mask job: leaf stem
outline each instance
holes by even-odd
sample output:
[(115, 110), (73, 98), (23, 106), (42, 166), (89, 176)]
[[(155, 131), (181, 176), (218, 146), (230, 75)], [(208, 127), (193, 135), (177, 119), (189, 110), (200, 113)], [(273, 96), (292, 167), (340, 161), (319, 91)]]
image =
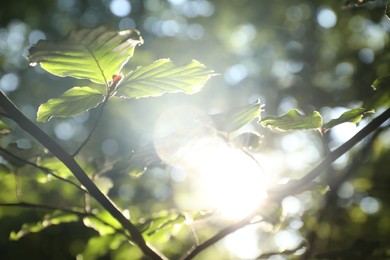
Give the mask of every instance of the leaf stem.
[(86, 173), (76, 161), (72, 155), (68, 153), (50, 137), (26, 117), (1, 90), (0, 92), (0, 105), (6, 113), (10, 115), (10, 118), (45, 147), (65, 165), (88, 191), (90, 195), (96, 199), (100, 204), (104, 208), (130, 233), (133, 242), (139, 246), (139, 247), (145, 255), (152, 259), (163, 259), (166, 258), (150, 247), (143, 238), (141, 233), (121, 212), (108, 197), (105, 196), (101, 191), (91, 180)]
[(95, 122), (92, 128), (87, 137), (74, 153), (71, 155), (74, 157), (78, 155), (78, 154), (87, 143), (88, 143), (96, 129), (102, 117), (104, 109), (109, 99), (109, 96), (105, 96), (104, 100), (102, 102)]

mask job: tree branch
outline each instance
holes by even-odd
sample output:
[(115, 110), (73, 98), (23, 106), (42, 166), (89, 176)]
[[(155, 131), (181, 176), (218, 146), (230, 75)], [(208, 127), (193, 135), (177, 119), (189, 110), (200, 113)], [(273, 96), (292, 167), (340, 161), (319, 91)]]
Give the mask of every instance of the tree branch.
[(152, 259), (163, 259), (163, 256), (148, 245), (135, 225), (130, 222), (121, 212), (99, 189), (91, 180), (85, 172), (75, 160), (72, 155), (68, 153), (50, 137), (26, 117), (8, 98), (1, 90), (0, 93), (0, 106), (10, 117), (14, 121), (23, 129), (32, 136), (45, 147), (65, 165), (88, 191), (90, 195), (96, 199), (100, 204), (104, 208), (127, 230), (128, 230), (134, 243), (137, 244), (145, 255)]
[[(375, 118), (368, 124), (350, 139), (335, 150), (329, 153), (325, 159), (321, 163), (302, 178), (296, 181), (294, 181), (285, 185), (279, 185), (277, 188), (270, 191), (268, 196), (267, 201), (272, 202), (279, 202), (286, 197), (296, 193), (317, 177), (332, 164), (335, 160), (348, 151), (359, 142), (382, 125), (386, 121), (390, 118), (390, 107), (384, 113)], [(186, 260), (191, 259), (209, 247), (222, 239), (229, 234), (249, 224), (250, 222), (257, 213), (251, 213), (251, 214), (239, 221), (223, 229), (215, 235), (201, 244), (195, 247), (190, 251), (181, 259)]]
[(282, 199), (287, 196), (292, 195), (298, 192), (306, 185), (317, 177), (326, 169), (336, 160), (341, 156), (348, 151), (354, 146), (378, 128), (386, 121), (390, 118), (390, 107), (380, 115), (375, 118), (357, 133), (351, 138), (346, 142), (333, 151), (331, 151), (323, 161), (319, 163), (316, 167), (303, 177), (298, 180), (290, 182), (284, 185), (279, 185), (277, 188), (270, 191), (268, 199), (270, 199), (274, 201), (278, 201)]
[(180, 259), (183, 260), (188, 260), (193, 258), (200, 253), (212, 245), (216, 243), (222, 239), (229, 234), (249, 224), (250, 222), (257, 213), (253, 213), (235, 223), (221, 230), (216, 234), (215, 235), (204, 242), (196, 246), (191, 250), (184, 256)]

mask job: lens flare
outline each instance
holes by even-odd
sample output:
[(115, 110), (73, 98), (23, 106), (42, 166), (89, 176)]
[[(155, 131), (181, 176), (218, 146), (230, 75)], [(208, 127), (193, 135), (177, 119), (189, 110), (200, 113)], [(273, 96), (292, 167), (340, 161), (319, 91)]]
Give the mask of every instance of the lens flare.
[[(266, 198), (267, 181), (260, 166), (257, 161), (242, 150), (233, 147), (222, 137), (218, 135), (210, 118), (198, 109), (187, 107), (181, 107), (164, 114), (157, 123), (155, 130), (155, 148), (161, 159), (171, 166), (180, 168), (187, 172), (187, 181), (190, 185), (191, 201), (187, 205), (195, 205), (199, 209), (214, 209), (218, 211), (226, 218), (233, 219), (243, 217), (260, 207), (261, 202)], [(179, 185), (184, 185), (181, 181)]]

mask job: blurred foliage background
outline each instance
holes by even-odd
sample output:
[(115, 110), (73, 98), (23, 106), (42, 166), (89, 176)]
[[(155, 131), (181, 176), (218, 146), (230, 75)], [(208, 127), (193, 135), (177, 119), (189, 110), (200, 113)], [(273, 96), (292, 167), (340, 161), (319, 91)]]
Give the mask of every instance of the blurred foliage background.
[[(137, 48), (128, 69), (148, 64), (157, 59), (170, 58), (178, 64), (197, 59), (220, 74), (209, 81), (203, 91), (190, 97), (182, 94), (127, 101), (118, 100), (109, 104), (95, 134), (80, 156), (81, 162), (120, 207), (130, 210), (132, 219), (138, 220), (165, 210), (179, 210), (193, 199), (189, 175), (178, 177), (171, 168), (151, 167), (140, 178), (119, 173), (111, 166), (116, 160), (131, 157), (132, 151), (152, 141), (156, 122), (165, 111), (181, 105), (190, 105), (210, 114), (253, 103), (259, 98), (265, 106), (265, 115), (280, 115), (295, 107), (306, 113), (319, 110), (325, 119), (335, 118), (348, 109), (358, 107), (374, 92), (369, 85), (377, 78), (389, 74), (389, 42), (390, 21), (385, 15), (386, 1), (377, 0), (346, 8), (342, 1), (321, 1), (177, 0), (49, 0), (39, 1), (13, 0), (0, 3), (0, 87), (33, 121), (39, 104), (59, 95), (74, 85), (90, 83), (55, 77), (36, 67), (29, 67), (26, 57), (28, 48), (40, 39), (61, 40), (74, 29), (104, 25), (115, 30), (135, 28), (141, 31), (145, 43)], [(385, 128), (369, 140), (364, 142), (337, 161), (325, 177), (335, 183), (327, 197), (314, 189), (285, 199), (281, 206), (283, 213), (277, 216), (279, 227), (256, 227), (241, 230), (200, 255), (199, 259), (251, 259), (263, 254), (298, 249), (295, 255), (269, 254), (268, 259), (285, 259), (316, 256), (323, 259), (386, 259), (390, 257), (389, 159), (390, 131)], [(89, 245), (96, 248), (106, 248), (101, 244), (90, 241), (98, 234), (78, 221), (47, 228), (42, 232), (30, 234), (17, 241), (9, 241), (10, 232), (19, 230), (23, 223), (38, 222), (48, 211), (20, 208), (0, 207), (0, 246), (2, 259), (73, 259)], [(281, 134), (265, 129), (254, 123), (249, 128), (263, 135), (256, 157), (271, 182), (279, 182), (301, 177), (327, 154), (317, 134), (312, 132), (286, 132)], [(83, 207), (83, 195), (69, 185), (56, 181), (50, 181), (46, 175), (22, 163), (17, 170), (24, 198), (30, 202), (68, 207)], [(69, 119), (54, 119), (39, 125), (69, 151), (74, 151), (87, 136), (96, 117), (96, 111), (91, 111)], [(154, 241), (173, 260), (193, 245), (190, 228), (184, 227), (173, 235), (165, 233)], [(1, 147), (17, 142), (17, 153), (29, 160), (45, 151), (31, 138), (8, 121), (14, 134), (0, 137)], [(365, 120), (358, 126), (347, 124), (332, 129), (325, 138), (331, 149), (343, 143), (369, 121)], [(3, 169), (0, 173), (0, 203), (17, 202), (14, 175)], [(118, 245), (99, 253), (103, 259), (138, 259), (140, 254), (125, 246)], [(228, 222), (215, 220), (194, 225), (201, 241)], [(60, 170), (64, 166), (43, 155), (43, 165)], [(311, 243), (313, 248), (305, 251), (299, 246), (303, 240)], [(6, 165), (8, 159), (0, 157), (0, 162)], [(72, 177), (64, 170), (63, 176)]]

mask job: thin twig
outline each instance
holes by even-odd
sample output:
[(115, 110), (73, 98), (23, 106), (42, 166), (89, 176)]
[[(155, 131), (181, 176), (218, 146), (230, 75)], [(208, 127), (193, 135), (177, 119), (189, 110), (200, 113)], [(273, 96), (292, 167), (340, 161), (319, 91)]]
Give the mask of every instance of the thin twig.
[[(338, 148), (328, 154), (326, 158), (316, 167), (301, 179), (288, 184), (279, 186), (271, 192), (269, 194), (267, 201), (272, 202), (279, 202), (289, 195), (295, 194), (317, 177), (337, 159), (342, 155), (348, 151), (359, 142), (382, 125), (386, 121), (390, 118), (390, 107), (384, 113), (375, 118), (368, 124), (350, 139)], [(191, 259), (212, 245), (216, 243), (231, 233), (249, 224), (251, 220), (256, 214), (252, 213), (251, 214), (239, 221), (223, 229), (215, 235), (198, 246), (193, 247), (182, 259), (187, 260)]]
[(1, 151), (6, 154), (21, 162), (31, 166), (40, 170), (44, 172), (53, 176), (53, 177), (72, 185), (78, 189), (85, 193), (87, 193), (87, 191), (79, 185), (54, 173), (53, 171), (45, 167), (40, 166), (34, 163), (16, 155), (1, 147), (0, 146), (0, 151)]
[[(329, 183), (330, 191), (326, 194), (325, 199), (325, 203), (321, 210), (318, 212), (316, 217), (317, 223), (321, 223), (324, 218), (329, 211), (329, 206), (334, 205), (337, 198), (337, 192), (342, 184), (347, 180), (355, 173), (356, 173), (361, 166), (364, 162), (364, 160), (370, 152), (373, 147), (373, 143), (384, 129), (385, 128), (379, 128), (370, 139), (366, 145), (361, 149), (352, 162), (348, 168), (338, 176), (330, 176)], [(312, 253), (315, 248), (315, 244), (317, 240), (317, 234), (316, 230), (311, 230), (307, 236), (307, 248), (305, 252), (301, 258), (303, 260), (307, 260), (312, 258)]]
[(15, 189), (16, 197), (18, 201), (22, 201), (23, 195), (22, 196), (22, 191), (20, 183), (20, 179), (17, 171), (14, 171), (15, 185)]
[(31, 203), (25, 202), (19, 202), (17, 203), (0, 203), (0, 207), (19, 207), (35, 209), (52, 210), (60, 210), (64, 212), (76, 214), (82, 216), (87, 216), (90, 214), (83, 211), (80, 211), (73, 209), (66, 208), (55, 206), (40, 204)]
[(197, 246), (193, 247), (189, 252), (180, 259), (184, 260), (188, 260), (193, 258), (200, 253), (212, 245), (216, 243), (222, 239), (229, 234), (230, 234), (239, 229), (249, 224), (253, 218), (256, 214), (257, 213), (253, 213), (235, 223), (221, 230), (216, 234), (212, 237)]
[(53, 211), (58, 210), (64, 212), (73, 214), (77, 215), (81, 217), (91, 217), (97, 220), (103, 224), (108, 226), (110, 227), (118, 233), (120, 233), (124, 235), (129, 239), (131, 239), (127, 233), (123, 230), (117, 228), (111, 224), (102, 219), (95, 214), (92, 213), (79, 210), (61, 207), (42, 204), (38, 204), (25, 202), (20, 202), (18, 203), (0, 203), (0, 207), (18, 207), (36, 209)]
[(262, 254), (255, 259), (267, 259), (271, 257), (271, 256), (278, 255), (291, 255), (295, 253), (299, 250), (306, 246), (304, 242), (301, 242), (296, 248), (282, 251), (280, 252), (271, 252)]
[(301, 190), (305, 186), (317, 177), (326, 169), (336, 160), (341, 156), (347, 152), (354, 146), (382, 125), (386, 121), (390, 118), (390, 107), (382, 113), (382, 114), (375, 118), (357, 133), (351, 138), (343, 144), (333, 151), (328, 154), (323, 161), (322, 161), (312, 170), (300, 179), (284, 185), (280, 185), (274, 189), (269, 193), (269, 199), (274, 201), (278, 201), (286, 196), (295, 194)]
[(74, 157), (78, 155), (78, 154), (89, 141), (97, 128), (98, 125), (102, 117), (104, 109), (109, 99), (109, 96), (105, 96), (103, 101), (99, 109), (97, 117), (93, 126), (87, 137), (74, 153), (71, 155)]
[(2, 91), (0, 91), (0, 107), (2, 107), (5, 112), (9, 114), (12, 120), (44, 146), (67, 167), (88, 191), (90, 195), (96, 199), (102, 207), (106, 209), (130, 234), (134, 243), (138, 245), (138, 246), (145, 255), (151, 259), (166, 259), (163, 255), (148, 245), (140, 232), (134, 224), (127, 219), (111, 200), (107, 197), (102, 192), (88, 176), (86, 173), (76, 161), (72, 155), (67, 152), (49, 136), (38, 127), (22, 113)]

